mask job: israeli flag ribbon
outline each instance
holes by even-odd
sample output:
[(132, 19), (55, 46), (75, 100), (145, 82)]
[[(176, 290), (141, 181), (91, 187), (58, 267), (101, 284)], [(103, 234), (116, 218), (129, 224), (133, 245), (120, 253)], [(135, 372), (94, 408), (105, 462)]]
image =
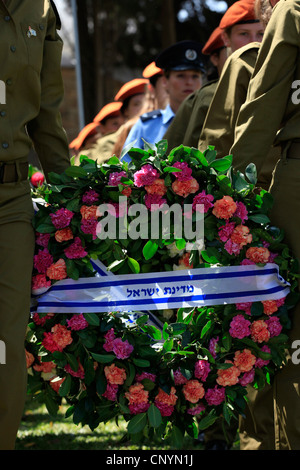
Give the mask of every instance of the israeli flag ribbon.
[(40, 313), (51, 312), (55, 313), (122, 312), (126, 312), (186, 308), (280, 299), (288, 295), (290, 284), (280, 276), (278, 265), (271, 263), (261, 267), (255, 265), (243, 266), (215, 267), (164, 272), (117, 275), (112, 273), (108, 274), (104, 265), (97, 262), (98, 276), (90, 278), (81, 278), (77, 280), (67, 279), (57, 282), (46, 292), (38, 297), (36, 311)]

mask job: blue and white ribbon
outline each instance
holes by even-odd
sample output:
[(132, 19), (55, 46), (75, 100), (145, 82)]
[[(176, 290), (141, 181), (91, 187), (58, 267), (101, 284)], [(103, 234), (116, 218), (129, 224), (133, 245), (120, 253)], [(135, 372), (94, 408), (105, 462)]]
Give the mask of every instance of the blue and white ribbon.
[(289, 292), (289, 284), (279, 274), (279, 269), (276, 264), (270, 263), (262, 267), (254, 265), (244, 266), (215, 267), (199, 269), (193, 269), (165, 272), (118, 275), (107, 272), (101, 263), (96, 263), (97, 270), (100, 275), (90, 278), (82, 278), (78, 280), (67, 279), (57, 282), (46, 292), (38, 297), (37, 312), (69, 313), (108, 312), (116, 311), (121, 312), (128, 312), (185, 308), (218, 305), (279, 299), (286, 296)]

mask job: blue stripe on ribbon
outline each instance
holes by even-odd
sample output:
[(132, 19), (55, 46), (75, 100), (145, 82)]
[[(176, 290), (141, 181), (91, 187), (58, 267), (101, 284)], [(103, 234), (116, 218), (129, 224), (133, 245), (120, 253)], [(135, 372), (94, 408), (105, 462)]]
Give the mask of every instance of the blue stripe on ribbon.
[(228, 298), (241, 297), (269, 295), (270, 294), (279, 292), (287, 288), (283, 286), (278, 286), (273, 288), (256, 292), (258, 291), (247, 291), (235, 293), (223, 293), (217, 294), (197, 295), (186, 297), (175, 297), (171, 299), (144, 299), (130, 300), (130, 302), (126, 301), (119, 301), (115, 302), (109, 301), (97, 302), (71, 302), (73, 301), (66, 302), (62, 301), (56, 302), (52, 301), (43, 301), (39, 302), (39, 307), (53, 307), (57, 304), (61, 307), (71, 307), (69, 308), (77, 307), (82, 308), (87, 307), (91, 307), (93, 308), (98, 306), (107, 308), (121, 306), (129, 304), (131, 308), (133, 305), (155, 304), (168, 303), (168, 304), (185, 301), (190, 302), (195, 302), (203, 300), (216, 300), (222, 298)]
[[(229, 278), (242, 277), (257, 276), (275, 274), (278, 272), (276, 268), (270, 268), (261, 272), (255, 271), (250, 271), (226, 273), (198, 274), (185, 275), (181, 276), (170, 276), (158, 278), (160, 283), (166, 282), (170, 282), (174, 279), (176, 282), (193, 281), (211, 279)], [(52, 291), (59, 290), (76, 290), (84, 288), (97, 288), (106, 287), (108, 283), (99, 281), (100, 282), (82, 284), (78, 283), (69, 285), (60, 285), (54, 284), (51, 288)], [(149, 284), (149, 277), (144, 279), (130, 279), (126, 280), (124, 279), (114, 280), (110, 279), (109, 286), (119, 286), (123, 287), (127, 285), (138, 284), (138, 285), (145, 284)]]

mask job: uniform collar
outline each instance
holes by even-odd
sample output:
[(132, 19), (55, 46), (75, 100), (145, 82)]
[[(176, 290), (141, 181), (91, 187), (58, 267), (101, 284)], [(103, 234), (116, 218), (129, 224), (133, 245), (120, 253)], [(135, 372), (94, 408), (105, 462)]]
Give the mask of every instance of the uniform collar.
[(168, 104), (164, 110), (162, 110), (162, 120), (163, 124), (165, 124), (169, 122), (175, 115), (175, 114), (170, 105)]

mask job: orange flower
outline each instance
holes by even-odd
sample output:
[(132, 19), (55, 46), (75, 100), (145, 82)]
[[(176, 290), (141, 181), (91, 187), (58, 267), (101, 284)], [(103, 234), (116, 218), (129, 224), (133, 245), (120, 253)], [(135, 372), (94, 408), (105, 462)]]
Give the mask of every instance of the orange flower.
[(264, 320), (258, 320), (253, 322), (250, 328), (251, 333), (251, 337), (254, 341), (259, 343), (263, 342), (267, 342), (269, 340), (270, 336), (269, 329), (268, 331), (267, 325)]
[(217, 218), (226, 219), (230, 218), (235, 212), (237, 208), (237, 206), (233, 199), (229, 196), (223, 196), (223, 198), (218, 200), (214, 203), (213, 213)]
[(121, 368), (118, 368), (114, 363), (109, 366), (106, 366), (104, 369), (105, 375), (107, 379), (111, 384), (122, 385), (126, 379), (126, 373), (125, 369)]
[(80, 210), (80, 211), (82, 218), (82, 219), (89, 220), (87, 219), (97, 218), (97, 211), (98, 207), (94, 205), (90, 206), (87, 206), (83, 205)]
[(32, 368), (38, 372), (42, 372), (47, 373), (53, 372), (51, 371), (56, 368), (56, 365), (52, 362), (40, 362), (40, 364), (35, 364)]
[(167, 187), (165, 185), (165, 181), (162, 179), (158, 178), (150, 185), (146, 185), (145, 188), (148, 194), (157, 194), (161, 196), (165, 195), (167, 191)]
[(161, 389), (159, 389), (159, 392), (156, 397), (156, 400), (160, 402), (168, 405), (173, 406), (175, 405), (178, 397), (175, 395), (176, 391), (175, 387), (171, 387), (171, 389), (170, 394), (168, 394)]
[(55, 280), (61, 280), (66, 278), (67, 276), (66, 265), (64, 260), (63, 259), (59, 259), (56, 263), (52, 264), (47, 270), (47, 275), (50, 279)]
[(190, 256), (190, 253), (188, 252), (186, 253), (180, 258), (178, 262), (179, 262), (179, 265), (184, 265), (184, 266), (192, 268), (193, 266), (193, 264), (190, 264), (189, 260)]
[(266, 315), (270, 315), (276, 312), (278, 309), (276, 300), (271, 300), (267, 301), (262, 301), (262, 303), (264, 308), (264, 312)]
[(26, 364), (28, 369), (33, 363), (35, 359), (33, 355), (29, 352), (26, 350), (25, 349), (26, 359)]
[(248, 227), (243, 225), (240, 225), (236, 226), (233, 232), (230, 237), (232, 241), (233, 242), (241, 246), (244, 246), (252, 242), (252, 236)]
[(270, 253), (268, 249), (264, 247), (251, 247), (247, 250), (246, 255), (246, 257), (255, 263), (266, 263), (269, 261)]
[(66, 326), (60, 324), (56, 324), (56, 325), (52, 327), (51, 331), (53, 334), (53, 341), (58, 345), (61, 350), (65, 348), (65, 347), (73, 342), (73, 341), (70, 329), (69, 331)]
[(238, 382), (240, 373), (240, 371), (237, 367), (233, 365), (232, 361), (227, 360), (225, 363), (231, 363), (232, 365), (230, 368), (226, 369), (219, 369), (217, 373), (218, 374), (218, 378), (216, 380), (219, 385), (224, 386), (229, 386), (234, 385)]
[(73, 234), (72, 230), (68, 227), (65, 228), (60, 230), (57, 230), (55, 233), (55, 237), (56, 241), (60, 243), (68, 240), (73, 239)]
[(199, 188), (199, 184), (195, 178), (191, 177), (191, 179), (184, 181), (177, 180), (172, 183), (172, 188), (174, 192), (178, 195), (185, 197), (187, 197), (189, 194), (197, 192)]
[(244, 351), (237, 351), (235, 352), (234, 361), (234, 365), (242, 372), (246, 372), (250, 371), (253, 367), (256, 361), (256, 357), (252, 354), (250, 350), (246, 349), (242, 350)]
[(204, 396), (205, 392), (202, 383), (197, 380), (189, 380), (183, 387), (183, 393), (186, 399), (187, 400), (192, 403), (196, 403)]
[(148, 398), (149, 392), (145, 390), (143, 385), (142, 383), (138, 383), (129, 387), (129, 392), (124, 393), (126, 397), (129, 401), (129, 404), (138, 404), (148, 402)]

